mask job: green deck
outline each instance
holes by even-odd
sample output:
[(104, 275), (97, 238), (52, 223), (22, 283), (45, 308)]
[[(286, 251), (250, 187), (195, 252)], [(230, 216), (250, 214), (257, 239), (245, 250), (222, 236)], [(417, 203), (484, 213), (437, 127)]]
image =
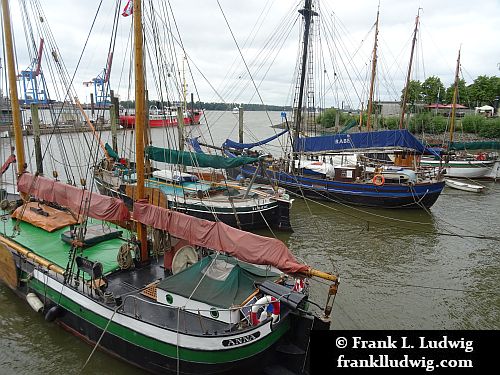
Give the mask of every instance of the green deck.
[[(64, 269), (66, 268), (69, 256), (70, 245), (61, 240), (61, 234), (69, 229), (69, 227), (62, 228), (51, 233), (25, 222), (20, 222), (20, 234), (12, 237), (15, 220), (9, 218), (0, 225), (0, 233), (42, 257)], [(93, 261), (102, 262), (104, 274), (108, 274), (120, 268), (119, 267), (116, 259), (120, 247), (125, 241), (121, 239), (110, 239), (83, 250), (83, 257)], [(98, 224), (101, 222), (96, 220), (89, 220), (89, 225), (94, 224)]]

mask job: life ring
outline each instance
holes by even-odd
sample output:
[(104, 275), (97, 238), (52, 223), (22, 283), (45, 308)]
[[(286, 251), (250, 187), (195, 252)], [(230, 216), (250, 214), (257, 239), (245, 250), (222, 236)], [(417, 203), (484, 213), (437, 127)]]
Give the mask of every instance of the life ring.
[[(276, 298), (272, 296), (266, 295), (255, 302), (252, 307), (250, 315), (250, 320), (252, 325), (257, 325), (263, 321), (267, 318), (267, 308), (270, 303), (273, 310), (271, 315), (273, 324), (274, 323), (278, 322), (280, 317), (280, 302)], [(257, 316), (258, 310), (263, 307), (264, 309), (260, 317)]]
[(378, 174), (373, 177), (372, 181), (374, 185), (379, 186), (384, 185), (385, 181), (384, 175)]
[(476, 155), (476, 160), (481, 161), (485, 161), (486, 159), (486, 154), (484, 153), (480, 153)]

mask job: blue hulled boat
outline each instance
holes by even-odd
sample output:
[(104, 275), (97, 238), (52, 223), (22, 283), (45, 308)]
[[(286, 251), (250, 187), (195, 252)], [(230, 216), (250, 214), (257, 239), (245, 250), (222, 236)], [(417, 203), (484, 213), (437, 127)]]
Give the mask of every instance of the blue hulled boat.
[[(258, 181), (276, 184), (300, 196), (316, 199), (368, 207), (393, 208), (429, 208), (435, 203), (445, 185), (440, 175), (433, 175), (433, 170), (419, 168), (420, 156), (433, 152), (427, 148), (407, 130), (387, 130), (370, 132), (301, 138), (297, 138), (294, 143), (294, 151), (290, 158), (270, 159), (258, 165), (247, 165), (232, 171), (234, 177), (254, 178)], [(243, 152), (263, 143), (242, 144), (227, 139), (224, 145), (230, 157), (235, 152)]]

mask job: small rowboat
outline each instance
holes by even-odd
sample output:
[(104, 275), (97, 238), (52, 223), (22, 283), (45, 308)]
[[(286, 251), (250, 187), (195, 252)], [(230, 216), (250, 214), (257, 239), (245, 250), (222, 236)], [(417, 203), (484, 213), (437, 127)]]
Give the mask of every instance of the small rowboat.
[(448, 187), (465, 191), (473, 192), (477, 192), (478, 193), (483, 191), (485, 187), (481, 185), (476, 185), (450, 179), (445, 179), (445, 183)]

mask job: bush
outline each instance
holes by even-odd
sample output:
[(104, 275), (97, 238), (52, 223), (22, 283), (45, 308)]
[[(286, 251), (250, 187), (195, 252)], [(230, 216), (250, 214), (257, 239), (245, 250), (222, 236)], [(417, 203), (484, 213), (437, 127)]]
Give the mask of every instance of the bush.
[(413, 133), (422, 133), (423, 131), (427, 131), (427, 129), (432, 120), (432, 115), (428, 112), (424, 112), (426, 113), (420, 113), (410, 118), (409, 127), (409, 131)]
[(465, 115), (461, 122), (462, 126), (462, 130), (467, 133), (479, 133), (480, 129), (484, 126), (486, 122), (486, 118), (484, 116), (480, 115)]
[(400, 121), (399, 117), (388, 117), (386, 118), (382, 118), (381, 123), (382, 123), (382, 127), (392, 130), (400, 128), (399, 127), (399, 121)]
[[(338, 110), (334, 108), (329, 108), (322, 113), (316, 117), (316, 122), (326, 128), (330, 128), (335, 126), (335, 120), (336, 114)], [(340, 115), (339, 116), (339, 126), (342, 127), (350, 121), (354, 117), (344, 112), (339, 111)]]
[[(500, 119), (496, 118), (498, 119), (484, 119), (485, 121), (481, 124), (479, 128), (479, 132), (478, 132), (480, 136), (488, 138), (500, 138)], [(483, 117), (481, 116), (476, 116), (479, 117)]]
[(447, 119), (439, 115), (435, 115), (437, 116), (433, 116), (430, 122), (426, 128), (425, 127), (426, 132), (433, 134), (440, 134), (446, 131), (448, 126), (448, 122)]

